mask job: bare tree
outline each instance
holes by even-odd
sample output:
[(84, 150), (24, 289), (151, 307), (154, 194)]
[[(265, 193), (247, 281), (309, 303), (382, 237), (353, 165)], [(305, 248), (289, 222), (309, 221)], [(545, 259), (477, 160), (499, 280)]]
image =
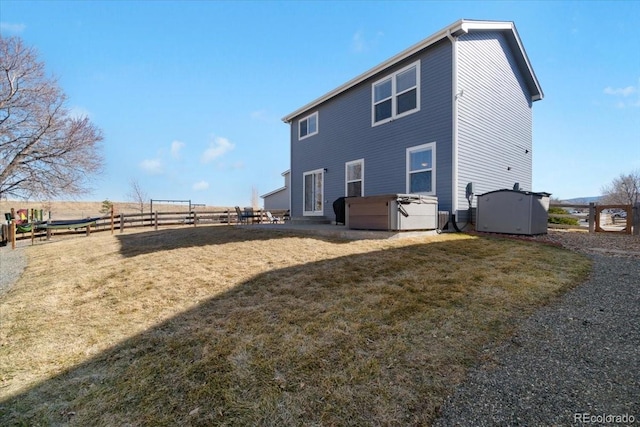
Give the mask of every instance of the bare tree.
[(148, 196), (146, 192), (142, 188), (139, 183), (137, 179), (130, 179), (130, 190), (127, 196), (130, 201), (134, 202), (138, 206), (137, 208), (141, 214), (144, 213), (144, 203), (148, 200)]
[(609, 204), (628, 204), (635, 205), (640, 199), (639, 195), (640, 191), (640, 170), (635, 170), (628, 174), (622, 174), (616, 178), (608, 185), (602, 188), (603, 202)]
[(66, 97), (57, 84), (56, 80), (45, 75), (44, 63), (37, 61), (35, 49), (24, 46), (20, 38), (15, 37), (5, 38), (0, 36), (0, 197), (14, 196), (20, 198), (34, 197), (44, 199), (65, 195), (74, 196), (86, 191), (89, 177), (101, 171), (103, 162), (98, 143), (103, 139), (101, 131), (86, 117), (72, 117), (66, 105)]

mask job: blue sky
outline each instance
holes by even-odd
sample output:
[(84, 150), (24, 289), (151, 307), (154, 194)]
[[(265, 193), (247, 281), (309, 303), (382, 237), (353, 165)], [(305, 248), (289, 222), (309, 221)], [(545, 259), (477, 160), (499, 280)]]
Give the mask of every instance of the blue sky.
[(4, 36), (16, 35), (38, 50), (50, 73), (56, 75), (74, 113), (87, 115), (104, 131), (105, 172), (92, 183), (94, 190), (81, 199), (126, 201), (132, 178), (154, 199), (191, 199), (193, 203), (221, 206), (249, 205), (254, 187), (260, 195), (283, 186), (282, 172), (289, 168), (289, 127), (280, 118), (461, 18), (514, 21), (546, 97), (533, 105), (534, 191), (547, 191), (560, 198), (599, 195), (601, 187), (620, 175), (640, 168), (640, 2), (523, 2), (344, 2), (100, 1), (0, 1), (0, 33)]

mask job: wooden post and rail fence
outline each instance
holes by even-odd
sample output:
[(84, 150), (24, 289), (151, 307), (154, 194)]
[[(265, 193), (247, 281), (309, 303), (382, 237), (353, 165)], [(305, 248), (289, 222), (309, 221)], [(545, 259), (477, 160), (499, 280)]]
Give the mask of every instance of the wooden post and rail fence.
[[(16, 240), (30, 238), (34, 242), (36, 237), (46, 236), (47, 241), (54, 234), (74, 234), (84, 228), (84, 232), (88, 237), (92, 231), (103, 231), (110, 230), (112, 235), (117, 228), (121, 234), (127, 228), (152, 227), (155, 231), (162, 227), (184, 225), (196, 226), (205, 224), (232, 225), (242, 223), (235, 210), (231, 208), (221, 210), (178, 212), (180, 211), (114, 214), (113, 209), (108, 215), (98, 218), (91, 223), (72, 230), (51, 230), (50, 228), (38, 229), (32, 226), (30, 232), (22, 233), (17, 232), (17, 224), (15, 220), (2, 225), (3, 231), (2, 236), (12, 244), (12, 248), (16, 248)], [(565, 209), (582, 210), (577, 214), (549, 214), (550, 217), (568, 217), (587, 221), (589, 233), (602, 232), (614, 232), (630, 234), (640, 237), (640, 202), (635, 205), (608, 205), (592, 203), (588, 204), (562, 204), (552, 203), (549, 207), (559, 207)], [(254, 210), (249, 222), (263, 223), (269, 221), (266, 215), (267, 210)], [(604, 212), (612, 210), (627, 213), (614, 219), (613, 224), (602, 224), (608, 219), (613, 219), (612, 215)], [(284, 210), (270, 210), (273, 216), (288, 219), (289, 212)], [(586, 228), (583, 226), (575, 226), (559, 224), (549, 224), (549, 228)]]
[[(155, 231), (162, 227), (186, 225), (195, 227), (199, 225), (233, 225), (241, 223), (234, 208), (226, 208), (221, 210), (178, 212), (180, 211), (114, 214), (113, 208), (109, 214), (95, 220), (88, 224), (69, 229), (58, 229), (44, 228), (38, 229), (32, 226), (30, 231), (21, 234), (17, 229), (18, 223), (14, 220), (2, 225), (3, 229), (2, 235), (8, 237), (14, 250), (16, 246), (16, 241), (31, 237), (33, 244), (36, 236), (41, 237), (45, 236), (48, 241), (53, 234), (76, 234), (83, 231), (88, 237), (91, 232), (110, 230), (113, 235), (117, 229), (121, 234), (126, 229), (145, 227), (152, 227)], [(257, 223), (268, 223), (267, 210), (254, 210), (251, 216), (250, 222)], [(269, 210), (275, 218), (288, 219), (289, 214), (287, 210)]]
[[(606, 232), (632, 234), (640, 237), (640, 202), (634, 205), (614, 204), (598, 204), (593, 202), (589, 204), (573, 204), (551, 203), (550, 208), (555, 207), (566, 209), (580, 210), (580, 213), (574, 213), (558, 214), (550, 213), (549, 217), (570, 218), (586, 221), (590, 233), (601, 232)], [(574, 226), (559, 224), (549, 224), (549, 228), (585, 228), (578, 225)], [(624, 211), (624, 215), (620, 214)]]

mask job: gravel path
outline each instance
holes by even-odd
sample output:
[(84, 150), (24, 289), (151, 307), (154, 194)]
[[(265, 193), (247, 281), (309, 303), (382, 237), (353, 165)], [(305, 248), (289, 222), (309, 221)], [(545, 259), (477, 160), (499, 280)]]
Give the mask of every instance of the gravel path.
[[(435, 426), (513, 426), (640, 425), (640, 253), (606, 235), (602, 238), (618, 244), (604, 247), (582, 246), (579, 250), (589, 253), (594, 262), (593, 272), (587, 282), (564, 295), (556, 302), (541, 309), (521, 325), (512, 339), (498, 347), (485, 350), (485, 362), (471, 371), (467, 379), (447, 401)], [(545, 238), (569, 248), (577, 242), (563, 240), (564, 236), (551, 233)], [(578, 237), (592, 244), (597, 241), (587, 235)], [(633, 245), (640, 241), (635, 235)]]
[(3, 295), (18, 279), (26, 266), (27, 262), (24, 252), (24, 246), (19, 246), (14, 250), (12, 250), (10, 245), (6, 246), (0, 248), (0, 295)]

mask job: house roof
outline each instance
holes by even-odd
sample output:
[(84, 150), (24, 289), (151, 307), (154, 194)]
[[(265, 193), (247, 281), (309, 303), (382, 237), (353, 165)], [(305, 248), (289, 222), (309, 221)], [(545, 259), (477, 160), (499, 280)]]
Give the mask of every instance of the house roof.
[[(285, 182), (285, 186), (269, 192), (259, 197), (264, 198), (283, 191), (288, 189)], [(290, 174), (290, 169), (287, 170), (281, 173), (281, 176), (285, 176), (288, 174)]]
[(275, 194), (283, 191), (287, 189), (287, 187), (286, 186), (277, 189), (265, 194), (260, 196), (262, 198), (268, 197)]
[(544, 95), (513, 22), (509, 21), (483, 21), (462, 19), (446, 27), (371, 69), (282, 118), (283, 123), (290, 123), (294, 118), (328, 100), (344, 92), (367, 79), (379, 73), (418, 52), (450, 36), (454, 37), (471, 32), (484, 31), (500, 31), (504, 33), (509, 44), (513, 51), (517, 63), (521, 70), (531, 94), (532, 101), (541, 100)]

